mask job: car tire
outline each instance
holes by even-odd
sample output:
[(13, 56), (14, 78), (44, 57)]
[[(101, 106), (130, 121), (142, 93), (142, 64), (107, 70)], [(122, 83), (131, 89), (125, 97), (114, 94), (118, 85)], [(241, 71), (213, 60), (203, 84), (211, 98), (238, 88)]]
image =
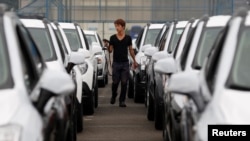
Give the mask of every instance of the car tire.
[(144, 101), (144, 97), (140, 96), (141, 92), (141, 90), (137, 85), (137, 78), (135, 74), (134, 76), (134, 102), (137, 103), (143, 103)]
[[(98, 100), (99, 96), (98, 87), (98, 83), (96, 82), (94, 89), (94, 96), (95, 100), (94, 105), (96, 109), (98, 107), (98, 103), (99, 99)], [(96, 79), (96, 81), (97, 81), (97, 80)]]
[(133, 85), (133, 79), (129, 78), (128, 85), (128, 98), (134, 98), (134, 85), (133, 87), (134, 83)]
[(77, 105), (76, 114), (77, 114), (76, 118), (77, 116), (77, 131), (78, 133), (83, 131), (83, 114), (82, 110), (83, 112), (82, 108), (82, 104), (77, 101), (76, 103)]
[(160, 106), (155, 100), (154, 109), (154, 119), (155, 123), (154, 121), (155, 125), (155, 129), (160, 130), (162, 130), (163, 126), (162, 128), (163, 121), (162, 117), (163, 118), (162, 112), (163, 113), (161, 110)]
[(77, 139), (77, 121), (76, 114), (77, 116), (76, 109), (76, 97), (72, 96), (71, 104), (70, 104), (66, 107), (68, 107), (68, 110), (70, 114), (70, 123), (69, 127), (70, 126), (69, 130), (67, 134), (67, 141), (76, 141)]
[(154, 105), (152, 96), (149, 94), (148, 97), (147, 103), (148, 101), (147, 108), (147, 119), (150, 121), (154, 121)]
[(95, 98), (93, 90), (91, 96), (89, 99), (89, 101), (85, 101), (88, 103), (86, 104), (84, 104), (83, 107), (83, 114), (86, 115), (93, 115), (94, 114), (95, 104)]

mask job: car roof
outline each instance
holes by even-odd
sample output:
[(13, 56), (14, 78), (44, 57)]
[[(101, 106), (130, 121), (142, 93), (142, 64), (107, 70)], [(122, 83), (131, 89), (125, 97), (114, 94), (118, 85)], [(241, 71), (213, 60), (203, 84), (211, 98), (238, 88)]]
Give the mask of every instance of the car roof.
[(94, 35), (96, 34), (96, 31), (90, 30), (83, 30), (85, 34), (91, 35), (89, 34)]
[(185, 28), (185, 27), (188, 22), (189, 21), (178, 21), (176, 25), (176, 28)]
[(218, 27), (225, 26), (229, 20), (231, 16), (229, 15), (216, 15), (218, 16), (213, 16), (209, 17), (209, 19), (206, 25), (208, 27)]
[(45, 28), (45, 24), (44, 24), (43, 20), (39, 19), (20, 19), (24, 25), (26, 27), (30, 27), (41, 28)]
[(164, 23), (160, 24), (153, 23), (149, 25), (149, 29), (161, 29), (165, 24)]
[(75, 29), (76, 28), (74, 23), (67, 23), (59, 22), (60, 26), (64, 29)]

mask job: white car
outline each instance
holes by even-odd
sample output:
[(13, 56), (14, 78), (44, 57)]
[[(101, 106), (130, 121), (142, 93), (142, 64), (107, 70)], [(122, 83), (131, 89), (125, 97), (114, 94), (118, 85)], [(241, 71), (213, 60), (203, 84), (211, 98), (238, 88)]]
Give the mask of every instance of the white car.
[[(67, 73), (64, 64), (63, 60), (64, 62), (65, 57), (63, 57), (64, 53), (62, 51), (60, 42), (58, 42), (58, 38), (55, 33), (52, 26), (50, 21), (44, 19), (40, 19), (34, 18), (36, 19), (29, 18), (25, 19), (21, 18), (21, 20), (24, 25), (28, 30), (33, 38), (46, 62), (46, 64), (48, 68), (61, 71)], [(68, 101), (67, 105), (72, 105), (69, 107), (74, 107), (73, 111), (76, 111), (73, 113), (74, 112), (69, 112), (67, 108), (61, 109), (63, 108), (59, 107), (58, 111), (63, 111), (65, 112), (60, 115), (66, 115), (65, 113), (70, 113), (73, 115), (68, 115), (68, 117), (62, 117), (60, 118), (64, 119), (65, 124), (73, 124), (73, 126), (69, 126), (70, 130), (74, 130), (76, 127), (78, 132), (82, 131), (83, 130), (82, 105), (81, 101), (77, 100), (77, 102), (73, 102), (75, 98), (80, 97), (81, 99), (81, 95), (77, 96), (76, 94), (72, 93), (72, 95), (61, 99), (70, 99), (71, 103), (69, 102)], [(79, 64), (84, 63), (84, 56), (80, 57), (82, 58), (76, 58), (78, 62), (77, 63)], [(65, 134), (68, 130), (67, 127), (66, 129), (65, 127)], [(71, 117), (76, 117), (74, 118), (69, 118)]]
[[(97, 86), (100, 86), (104, 87), (108, 82), (108, 64), (105, 52), (105, 50), (103, 50), (102, 53), (98, 54), (95, 55), (95, 56), (97, 59), (97, 78), (98, 76), (99, 85)], [(83, 30), (83, 31), (86, 36), (87, 40), (89, 44), (90, 50), (91, 50), (93, 46), (96, 46), (102, 48), (100, 49), (104, 49), (104, 47), (101, 39), (99, 35), (96, 31), (87, 30)]]
[(81, 28), (78, 24), (74, 23), (59, 23), (62, 28), (64, 31), (69, 42), (71, 50), (74, 52), (84, 52), (85, 56), (85, 59), (86, 63), (82, 65), (79, 65), (82, 75), (82, 80), (83, 86), (82, 90), (83, 94), (82, 100), (86, 102), (83, 103), (83, 110), (84, 114), (92, 114), (94, 113), (94, 109), (98, 106), (98, 95), (97, 74), (97, 61), (94, 55), (93, 54), (100, 52), (102, 52), (102, 49), (98, 50), (98, 48), (92, 48), (91, 52), (89, 49), (90, 49), (85, 36)]
[(27, 30), (16, 15), (12, 12), (3, 12), (6, 10), (2, 7), (0, 7), (1, 11), (1, 26), (0, 30), (1, 34), (0, 39), (0, 63), (1, 67), (0, 72), (0, 102), (1, 106), (0, 131), (1, 140), (11, 140), (32, 141), (36, 140), (41, 141), (51, 138), (55, 138), (55, 134), (52, 133), (50, 129), (52, 129), (57, 132), (57, 125), (55, 120), (47, 120), (56, 116), (56, 112), (53, 108), (53, 103), (60, 99), (59, 96), (68, 95), (74, 90), (75, 86), (72, 80), (68, 74), (61, 71), (59, 71), (48, 69), (40, 54), (38, 49)]
[[(147, 58), (144, 53), (145, 49), (151, 47), (155, 44), (156, 40), (156, 38), (160, 32), (164, 25), (165, 24), (147, 24), (140, 33), (137, 38), (135, 42), (136, 50), (137, 53), (136, 54), (135, 59), (138, 64), (138, 69), (132, 71), (134, 72), (130, 74), (133, 79), (133, 94), (134, 102), (144, 102), (146, 91), (146, 60)], [(130, 89), (129, 92), (131, 91)]]
[[(173, 93), (169, 93), (167, 90), (168, 88), (169, 76), (171, 79), (171, 74), (176, 73), (187, 71), (192, 71), (195, 73), (199, 73), (201, 66), (204, 62), (204, 58), (208, 55), (219, 33), (227, 24), (231, 16), (227, 15), (219, 15), (215, 16), (205, 16), (200, 19), (189, 26), (194, 26), (195, 30), (190, 31), (189, 37), (183, 45), (180, 44), (176, 49), (175, 54), (166, 58), (158, 61), (155, 66), (155, 71), (161, 74), (166, 75), (166, 79), (164, 83), (164, 105), (166, 115), (165, 120), (164, 127), (166, 133), (170, 130), (177, 132), (171, 132), (171, 134), (166, 134), (169, 138), (174, 139), (172, 138), (178, 139), (174, 137), (181, 137), (179, 136), (175, 136), (179, 134), (179, 129), (177, 128), (181, 125), (179, 122), (179, 116), (184, 106), (188, 99), (184, 96)], [(178, 118), (172, 118), (176, 116)]]

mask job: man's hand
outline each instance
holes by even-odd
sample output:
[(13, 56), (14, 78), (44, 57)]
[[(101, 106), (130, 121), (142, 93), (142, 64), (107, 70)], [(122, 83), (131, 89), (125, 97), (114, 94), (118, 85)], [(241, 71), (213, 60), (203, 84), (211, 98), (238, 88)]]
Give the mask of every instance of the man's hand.
[(134, 60), (133, 65), (133, 66), (135, 70), (138, 66), (138, 63), (135, 61)]

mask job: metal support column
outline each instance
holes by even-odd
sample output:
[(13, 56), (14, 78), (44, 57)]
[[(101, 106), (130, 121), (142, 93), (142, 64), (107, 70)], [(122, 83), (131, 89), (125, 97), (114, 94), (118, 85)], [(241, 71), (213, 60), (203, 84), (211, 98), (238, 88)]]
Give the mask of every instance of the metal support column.
[(51, 3), (50, 5), (50, 0), (46, 0), (45, 3), (45, 10), (46, 8), (45, 13), (45, 17), (48, 19), (50, 19), (50, 15), (49, 17), (50, 11), (50, 7)]

